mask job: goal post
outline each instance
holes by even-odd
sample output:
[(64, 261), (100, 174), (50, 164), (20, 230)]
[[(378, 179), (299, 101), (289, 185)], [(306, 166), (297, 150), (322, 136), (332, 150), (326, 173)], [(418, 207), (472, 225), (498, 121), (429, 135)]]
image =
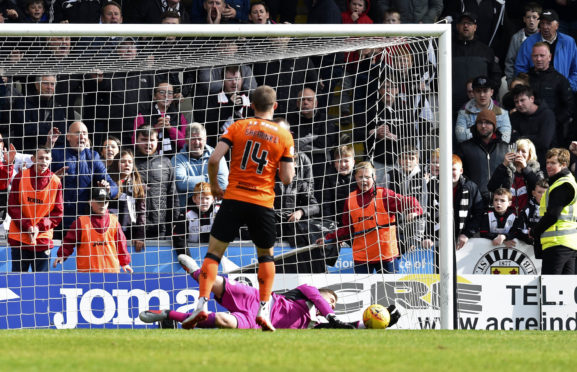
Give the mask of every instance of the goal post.
[[(273, 63), (288, 59), (316, 58), (323, 65), (313, 68), (325, 92), (318, 96), (327, 111), (334, 110), (333, 121), (336, 125), (336, 142), (322, 151), (306, 148), (307, 141), (298, 142), (303, 153), (310, 154), (312, 170), (323, 168), (310, 182), (324, 184), (317, 180), (332, 162), (332, 149), (348, 142), (353, 145), (358, 159), (360, 149), (366, 150), (366, 158), (374, 161), (371, 146), (359, 133), (369, 134), (363, 126), (375, 118), (382, 107), (376, 93), (384, 80), (401, 84), (406, 77), (397, 66), (389, 68), (393, 60), (401, 55), (404, 47), (411, 53), (420, 53), (412, 63), (417, 67), (434, 64), (434, 73), (414, 78), (413, 84), (430, 84), (436, 87), (425, 94), (406, 95), (405, 104), (399, 110), (416, 112), (414, 126), (425, 117), (439, 130), (419, 137), (401, 133), (408, 138), (405, 144), (384, 150), (395, 158), (407, 148), (414, 147), (427, 156), (437, 147), (439, 164), (438, 215), (439, 236), (438, 243), (439, 260), (435, 275), (439, 274), (438, 299), (441, 329), (452, 329), (454, 316), (453, 227), (451, 167), (452, 143), (451, 67), (451, 26), (445, 24), (413, 25), (159, 25), (7, 24), (0, 31), (0, 37), (10, 45), (19, 44), (17, 56), (11, 55), (10, 50), (2, 52), (1, 71), (6, 77), (64, 74), (85, 84), (87, 74), (103, 75), (138, 71), (141, 83), (144, 75), (149, 74), (153, 82), (161, 73), (167, 76), (174, 70), (182, 82), (178, 92), (184, 96), (178, 118), (182, 115), (188, 122), (198, 121), (196, 114), (201, 110), (207, 123), (211, 112), (206, 101), (195, 107), (194, 94), (207, 101), (210, 93), (202, 91), (201, 82), (210, 88), (213, 81), (222, 85), (223, 75), (218, 81), (210, 74), (207, 81), (199, 81), (198, 70), (209, 70), (215, 66), (239, 65), (244, 84), (248, 79), (241, 66), (250, 65), (256, 81), (265, 81)], [(155, 105), (141, 96), (155, 94), (158, 87), (154, 84), (140, 91), (133, 110), (113, 123), (109, 117), (107, 127), (98, 127), (98, 117), (92, 117), (94, 135), (106, 136), (119, 133), (122, 141), (129, 141), (133, 133), (127, 133), (133, 122), (157, 120), (157, 114), (143, 115), (142, 108)], [(310, 84), (308, 70), (302, 71), (294, 64), (291, 79), (302, 72), (304, 80), (285, 87), (278, 78), (279, 89), (286, 89), (287, 94), (280, 103), (287, 118), (294, 110), (294, 101)], [(75, 38), (75, 44), (68, 56), (60, 61), (48, 58), (48, 49), (39, 46), (37, 38), (61, 36)], [(375, 74), (366, 80), (358, 70), (346, 71), (355, 62), (330, 60), (337, 54), (359, 53), (359, 63), (373, 63)], [(126, 60), (117, 60), (111, 57), (120, 40), (137, 37), (138, 55)], [(84, 120), (86, 113), (100, 109), (98, 101), (87, 106), (86, 91), (82, 91), (81, 98), (75, 97), (70, 109), (76, 120)], [(236, 273), (255, 263), (240, 256), (233, 259), (227, 254), (227, 272)], [(249, 100), (239, 93), (228, 124), (233, 118), (247, 117)], [(341, 281), (351, 281), (347, 273), (314, 282), (332, 286)], [(215, 143), (217, 136), (226, 130), (226, 123), (219, 123), (214, 131), (209, 133), (209, 144)], [(300, 250), (279, 250), (276, 258), (295, 257)], [(161, 269), (144, 266), (143, 273), (149, 269), (162, 274), (175, 268), (169, 265)], [(235, 50), (232, 54), (221, 41), (235, 39)], [(115, 291), (119, 314), (122, 288)], [(104, 302), (111, 301), (103, 292), (94, 292), (95, 298), (101, 296)], [(296, 248), (305, 252), (316, 245), (310, 244)], [(195, 78), (187, 81), (186, 74), (194, 69)], [(198, 252), (204, 252), (200, 242), (194, 242)], [(299, 283), (313, 276), (300, 274)], [(119, 275), (120, 284), (131, 279)], [(10, 117), (11, 105), (2, 112)], [(166, 299), (159, 294), (159, 303), (166, 304)], [(94, 324), (104, 324), (103, 315)], [(179, 141), (186, 138), (175, 137), (173, 147)], [(358, 305), (359, 301), (351, 301), (351, 309)], [(388, 181), (399, 184), (401, 180), (393, 179)], [(387, 164), (387, 171), (397, 164)], [(112, 108), (117, 102), (106, 102)], [(410, 227), (405, 234), (415, 233)], [(74, 119), (67, 116), (67, 125)], [(352, 111), (345, 114), (344, 106)], [(253, 65), (262, 64), (260, 70)], [(166, 38), (176, 38), (169, 43)], [(409, 270), (406, 275), (416, 275)], [(366, 56), (362, 50), (370, 50)], [(58, 313), (62, 324), (62, 313)]]

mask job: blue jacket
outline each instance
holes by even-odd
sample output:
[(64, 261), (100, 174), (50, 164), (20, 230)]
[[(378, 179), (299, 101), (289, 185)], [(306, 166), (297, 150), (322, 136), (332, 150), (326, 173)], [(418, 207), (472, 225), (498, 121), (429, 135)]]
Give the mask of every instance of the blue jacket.
[[(196, 159), (189, 156), (188, 144), (170, 160), (175, 171), (175, 182), (177, 191), (179, 194), (179, 204), (182, 208), (186, 208), (186, 202), (192, 195), (195, 185), (200, 182), (209, 182), (208, 171), (208, 161), (214, 149), (210, 145), (205, 145), (205, 150), (200, 158)], [(229, 171), (224, 156), (219, 163), (218, 178), (219, 185), (223, 190), (227, 188)]]
[(116, 197), (118, 190), (116, 183), (111, 179), (106, 170), (105, 166), (101, 161), (98, 153), (90, 149), (84, 149), (80, 153), (74, 149), (68, 148), (54, 148), (52, 151), (52, 159), (51, 170), (55, 172), (66, 165), (68, 168), (62, 179), (64, 204), (64, 211), (63, 228), (67, 229), (78, 216), (85, 215), (90, 213), (90, 200), (91, 188), (96, 185), (98, 181), (105, 180), (110, 184), (110, 193), (112, 198)]
[[(572, 90), (577, 92), (577, 45), (572, 37), (557, 31), (557, 43), (553, 60), (553, 65), (555, 69), (569, 80)], [(515, 63), (515, 73), (516, 75), (522, 72), (527, 73), (533, 65), (531, 57), (533, 45), (537, 42), (542, 41), (541, 33), (537, 33), (527, 38), (521, 45)]]

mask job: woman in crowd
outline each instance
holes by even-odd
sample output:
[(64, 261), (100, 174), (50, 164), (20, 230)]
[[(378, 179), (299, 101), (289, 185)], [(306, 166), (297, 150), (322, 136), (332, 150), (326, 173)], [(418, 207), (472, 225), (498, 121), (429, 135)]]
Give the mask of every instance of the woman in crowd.
[(537, 157), (535, 147), (532, 141), (528, 139), (519, 139), (511, 147), (511, 151), (505, 155), (503, 163), (497, 167), (487, 185), (489, 191), (493, 192), (501, 187), (511, 190), (513, 195), (512, 206), (515, 210), (517, 214), (526, 208), (532, 192), (538, 180), (544, 178)]
[(113, 213), (118, 215), (118, 219), (126, 236), (127, 240), (132, 239), (132, 243), (135, 251), (138, 252), (144, 250), (144, 233), (146, 221), (146, 193), (145, 186), (138, 171), (134, 165), (134, 154), (129, 150), (125, 149), (120, 152), (113, 162), (109, 170), (110, 175), (117, 184), (119, 188), (118, 197), (111, 201), (109, 209)]

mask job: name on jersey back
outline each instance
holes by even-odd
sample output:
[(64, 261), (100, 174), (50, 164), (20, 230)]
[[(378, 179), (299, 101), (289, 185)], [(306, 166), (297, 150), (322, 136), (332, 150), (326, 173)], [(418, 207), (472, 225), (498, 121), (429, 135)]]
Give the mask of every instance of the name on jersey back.
[(250, 137), (254, 137), (268, 142), (275, 143), (273, 144), (279, 143), (279, 137), (256, 129), (247, 128), (245, 131), (245, 135)]

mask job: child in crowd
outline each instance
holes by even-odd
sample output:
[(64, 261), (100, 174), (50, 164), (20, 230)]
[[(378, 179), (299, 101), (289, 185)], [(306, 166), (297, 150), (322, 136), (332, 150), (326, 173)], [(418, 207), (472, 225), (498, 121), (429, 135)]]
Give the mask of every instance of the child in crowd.
[(108, 212), (109, 194), (105, 187), (96, 187), (92, 189), (90, 202), (92, 214), (80, 216), (71, 226), (64, 238), (53, 264), (54, 269), (74, 252), (74, 248), (77, 247), (77, 271), (82, 272), (120, 273), (120, 267), (125, 272), (132, 273), (133, 271), (130, 265), (130, 255), (127, 249), (127, 242), (117, 217)]
[(48, 23), (49, 21), (48, 16), (45, 12), (45, 4), (43, 0), (27, 0), (24, 10), (25, 14), (23, 22), (28, 23)]
[(51, 150), (47, 148), (39, 148), (32, 158), (34, 166), (20, 171), (13, 181), (8, 201), (8, 212), (12, 219), (8, 235), (8, 242), (11, 248), (12, 258), (12, 272), (28, 272), (29, 268), (36, 272), (48, 271), (50, 251), (54, 246), (52, 238), (54, 228), (61, 223), (63, 214), (63, 198), (62, 185), (60, 179), (50, 171), (50, 164), (52, 160)]
[(401, 24), (401, 17), (400, 13), (396, 10), (392, 9), (389, 9), (383, 13), (383, 23), (386, 24)]
[(355, 155), (353, 146), (349, 145), (343, 145), (338, 147), (334, 151), (333, 169), (329, 169), (328, 173), (325, 177), (322, 193), (322, 206), (323, 218), (336, 222), (337, 226), (342, 226), (341, 214), (344, 209), (345, 202), (350, 194), (355, 188), (353, 173), (355, 162)]
[(206, 182), (200, 182), (195, 185), (191, 199), (192, 205), (188, 208), (186, 216), (187, 226), (187, 241), (191, 243), (208, 243), (212, 226), (218, 207), (216, 204), (211, 192), (210, 184)]
[(350, 0), (348, 3), (348, 11), (341, 13), (342, 21), (343, 24), (372, 24), (373, 20), (368, 16), (369, 6), (369, 0)]
[(135, 161), (133, 152), (128, 149), (123, 149), (118, 156), (117, 155), (108, 170), (111, 177), (119, 187), (118, 197), (110, 202), (109, 211), (117, 216), (127, 240), (132, 240), (133, 247), (136, 252), (144, 250), (145, 231), (146, 219), (146, 187), (139, 172), (134, 165)]
[[(361, 162), (355, 168), (355, 178), (357, 185), (357, 189), (351, 193), (346, 201), (342, 218), (343, 226), (335, 232), (327, 234), (325, 238), (327, 242), (352, 239), (352, 247), (355, 273), (371, 273), (375, 270), (379, 273), (394, 273), (394, 261), (399, 258), (399, 249), (396, 234), (396, 213), (404, 213), (408, 222), (423, 214), (423, 210), (416, 198), (404, 196), (387, 189), (376, 187), (374, 182), (375, 176), (375, 170), (372, 164), (368, 162)], [(319, 238), (316, 243), (323, 244), (323, 238)]]
[(493, 207), (485, 212), (481, 220), (480, 233), (480, 237), (492, 240), (493, 246), (499, 246), (503, 244), (508, 246), (515, 243), (511, 242), (515, 237), (513, 227), (516, 217), (512, 208), (510, 208), (512, 203), (512, 194), (508, 189), (502, 188), (498, 188), (493, 195)]
[(121, 143), (120, 139), (114, 136), (108, 136), (104, 141), (101, 146), (100, 154), (101, 158), (105, 163), (107, 170), (109, 170), (111, 165), (112, 165), (116, 156), (120, 151)]
[(515, 76), (515, 61), (521, 45), (528, 37), (539, 31), (539, 23), (540, 15), (542, 12), (542, 6), (536, 2), (530, 2), (525, 5), (523, 18), (524, 28), (515, 33), (511, 38), (507, 54), (505, 60), (505, 74), (508, 86), (509, 84), (510, 86)]
[[(415, 147), (409, 146), (402, 150), (398, 158), (398, 166), (390, 170), (387, 174), (387, 187), (396, 193), (411, 197), (415, 197), (419, 202), (421, 206), (426, 207), (428, 194), (427, 189), (427, 181), (423, 173), (419, 163), (419, 152)], [(397, 215), (397, 223), (401, 255), (415, 249), (424, 237), (425, 227), (425, 218), (416, 218), (409, 221), (405, 217), (402, 213)]]
[(530, 199), (525, 210), (521, 212), (515, 223), (514, 228), (516, 232), (516, 237), (520, 240), (528, 244), (533, 245), (533, 239), (529, 234), (530, 231), (540, 219), (539, 208), (541, 199), (546, 192), (549, 186), (547, 180), (543, 178), (537, 181), (535, 188), (532, 190)]

